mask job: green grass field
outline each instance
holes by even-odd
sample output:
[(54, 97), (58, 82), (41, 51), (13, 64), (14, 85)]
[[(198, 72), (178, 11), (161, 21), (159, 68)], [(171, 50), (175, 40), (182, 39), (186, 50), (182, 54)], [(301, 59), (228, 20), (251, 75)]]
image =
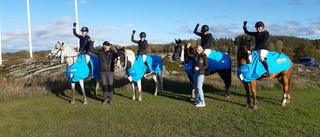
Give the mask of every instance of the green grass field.
[[(143, 101), (140, 102), (131, 100), (131, 88), (126, 79), (117, 80), (116, 91), (113, 104), (101, 105), (101, 92), (99, 92), (99, 97), (95, 97), (88, 93), (88, 105), (82, 105), (82, 96), (77, 91), (76, 104), (70, 106), (71, 90), (60, 87), (57, 85), (65, 85), (68, 83), (51, 83), (48, 87), (51, 92), (45, 95), (12, 100), (0, 101), (0, 136), (100, 136), (197, 136), (258, 136), (256, 137), (265, 136), (320, 136), (320, 109), (319, 105), (320, 97), (319, 91), (315, 90), (300, 90), (292, 92), (292, 96), (291, 103), (284, 107), (280, 106), (283, 94), (280, 88), (272, 90), (258, 90), (259, 109), (255, 110), (244, 106), (246, 101), (244, 89), (240, 87), (231, 89), (232, 95), (230, 99), (224, 98), (224, 93), (220, 87), (215, 87), (211, 84), (204, 84), (205, 98), (207, 106), (203, 108), (197, 108), (189, 101), (190, 91), (189, 86), (186, 80), (177, 81), (182, 77), (175, 77), (165, 78), (164, 85), (165, 92), (158, 96), (153, 96), (153, 88), (151, 84), (143, 87)], [(152, 81), (144, 80), (144, 83)], [(88, 90), (92, 89), (87, 87)]]

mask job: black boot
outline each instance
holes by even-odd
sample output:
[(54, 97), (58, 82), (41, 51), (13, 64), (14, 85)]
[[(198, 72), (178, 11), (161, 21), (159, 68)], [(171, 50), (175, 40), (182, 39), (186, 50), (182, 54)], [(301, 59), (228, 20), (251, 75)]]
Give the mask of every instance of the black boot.
[(144, 63), (147, 68), (146, 72), (147, 74), (151, 72), (148, 65), (147, 61), (144, 62)]
[(88, 65), (87, 63), (89, 70), (89, 78), (93, 76), (93, 74), (92, 67), (90, 62), (88, 62)]
[(266, 59), (263, 61), (262, 62), (262, 63), (266, 71), (267, 72), (262, 75), (265, 77), (269, 77), (270, 76), (268, 66)]

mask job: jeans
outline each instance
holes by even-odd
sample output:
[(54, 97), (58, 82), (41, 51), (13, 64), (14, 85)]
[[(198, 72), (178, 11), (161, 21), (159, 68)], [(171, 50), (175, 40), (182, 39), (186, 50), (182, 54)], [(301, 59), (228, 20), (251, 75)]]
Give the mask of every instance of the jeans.
[(204, 79), (204, 75), (200, 75), (199, 72), (200, 71), (195, 71), (193, 77), (194, 83), (196, 94), (196, 100), (197, 104), (201, 104), (205, 105), (204, 97), (204, 93), (202, 88), (203, 86)]

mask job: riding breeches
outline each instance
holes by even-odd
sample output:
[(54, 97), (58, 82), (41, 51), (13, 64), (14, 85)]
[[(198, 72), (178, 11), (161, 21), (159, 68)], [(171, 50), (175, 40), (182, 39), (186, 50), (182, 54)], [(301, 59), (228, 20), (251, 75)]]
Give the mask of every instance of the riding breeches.
[(268, 50), (264, 49), (259, 49), (261, 50), (257, 50), (258, 53), (260, 57), (260, 61), (263, 62), (265, 59), (268, 53)]

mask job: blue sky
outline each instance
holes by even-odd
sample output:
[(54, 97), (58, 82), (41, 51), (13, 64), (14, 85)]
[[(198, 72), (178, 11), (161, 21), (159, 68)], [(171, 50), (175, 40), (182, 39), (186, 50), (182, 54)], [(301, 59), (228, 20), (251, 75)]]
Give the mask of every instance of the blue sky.
[[(292, 36), (311, 39), (320, 39), (320, 0), (78, 0), (79, 29), (82, 26), (87, 26), (90, 30), (89, 34), (91, 38), (96, 38), (96, 46), (101, 45), (103, 41), (107, 40), (111, 43), (123, 46), (134, 45), (130, 40), (132, 30), (137, 30), (136, 39), (138, 39), (138, 34), (142, 31), (146, 32), (148, 42), (154, 44), (162, 44), (174, 42), (175, 38), (188, 39), (197, 39), (198, 37), (193, 34), (193, 30), (198, 21), (209, 26), (214, 38), (228, 37), (233, 38), (244, 33), (242, 27), (243, 21), (248, 20), (248, 31), (255, 31), (254, 26), (255, 22), (260, 21), (264, 22), (268, 31), (271, 35)], [(30, 0), (30, 9), (33, 51), (51, 50), (57, 41), (60, 40), (73, 47), (77, 47), (77, 40), (72, 33), (72, 23), (76, 21), (74, 0)], [(27, 7), (26, 0), (0, 0), (1, 18), (1, 26), (2, 52), (14, 52), (24, 50), (29, 51), (28, 32)]]

